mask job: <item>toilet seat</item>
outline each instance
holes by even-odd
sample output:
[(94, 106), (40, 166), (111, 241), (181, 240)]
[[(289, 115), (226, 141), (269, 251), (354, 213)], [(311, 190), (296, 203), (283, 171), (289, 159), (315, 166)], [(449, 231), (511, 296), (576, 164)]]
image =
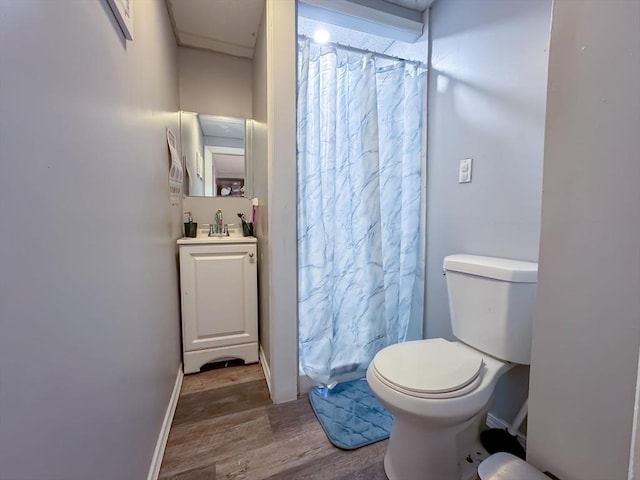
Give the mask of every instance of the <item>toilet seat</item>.
[(437, 398), (444, 399), (462, 396), (474, 390), (481, 381), (484, 362), (482, 354), (459, 344), (440, 338), (436, 339), (412, 341), (390, 346), (378, 352), (371, 364), (372, 371), (380, 381), (390, 388), (414, 397), (423, 398)]

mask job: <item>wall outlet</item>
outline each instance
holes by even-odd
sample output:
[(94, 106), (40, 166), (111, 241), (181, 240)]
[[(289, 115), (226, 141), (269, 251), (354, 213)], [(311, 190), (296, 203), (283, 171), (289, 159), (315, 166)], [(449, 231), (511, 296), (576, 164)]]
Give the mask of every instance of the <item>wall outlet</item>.
[(472, 162), (472, 158), (468, 158), (460, 160), (459, 167), (458, 183), (467, 183), (471, 182)]

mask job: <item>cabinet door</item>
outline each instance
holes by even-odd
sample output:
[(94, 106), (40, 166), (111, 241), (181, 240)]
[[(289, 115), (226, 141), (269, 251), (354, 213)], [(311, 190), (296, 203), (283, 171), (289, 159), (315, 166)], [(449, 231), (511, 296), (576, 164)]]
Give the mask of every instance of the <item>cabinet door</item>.
[(184, 350), (189, 351), (247, 343), (257, 341), (257, 262), (255, 245), (249, 244), (239, 245), (218, 245), (186, 246), (180, 248), (183, 342)]

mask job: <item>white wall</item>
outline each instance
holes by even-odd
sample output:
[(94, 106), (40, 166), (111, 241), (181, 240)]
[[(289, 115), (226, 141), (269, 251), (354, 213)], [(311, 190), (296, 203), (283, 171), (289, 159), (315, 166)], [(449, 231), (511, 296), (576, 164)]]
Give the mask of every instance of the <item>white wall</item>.
[(253, 145), (254, 195), (260, 198), (257, 232), (260, 260), (259, 268), (260, 342), (267, 368), (272, 399), (278, 403), (297, 399), (297, 258), (296, 223), (296, 133), (295, 110), (296, 73), (295, 0), (266, 0), (264, 17), (258, 35), (254, 58), (253, 97), (254, 121)]
[(242, 197), (214, 197), (184, 197), (182, 207), (185, 212), (189, 210), (192, 214), (194, 221), (202, 225), (212, 223), (215, 218), (215, 214), (218, 209), (222, 209), (223, 215), (224, 223), (230, 224), (234, 224), (241, 229), (241, 222), (236, 213), (244, 213), (247, 218), (250, 218), (252, 208), (251, 199)]
[(531, 462), (565, 480), (626, 479), (629, 458), (640, 333), (640, 3), (636, 1), (596, 2), (555, 0), (551, 38), (544, 171), (544, 186), (537, 312), (534, 330), (528, 446), (528, 457)]
[[(541, 202), (545, 104), (551, 0), (536, 0), (509, 2), (498, 0), (439, 0), (433, 6), (430, 13), (431, 61), (429, 99), (427, 217), (427, 286), (425, 332), (427, 337), (452, 338), (445, 281), (442, 271), (443, 257), (454, 253), (468, 253), (537, 261)], [(515, 414), (527, 390), (527, 367), (519, 367), (507, 374), (498, 386), (493, 413), (509, 422)], [(472, 183), (458, 184), (457, 179), (459, 159), (473, 157)]]
[[(251, 60), (224, 54), (178, 46), (178, 66), (180, 101), (180, 109), (184, 111), (251, 119), (253, 115), (252, 87), (253, 65)], [(183, 202), (183, 211), (192, 211), (195, 221), (199, 223), (210, 223), (218, 208), (222, 209), (227, 223), (240, 223), (235, 213), (242, 212), (249, 216), (251, 210), (250, 200), (243, 198), (224, 199), (218, 198), (187, 198)], [(199, 186), (202, 182), (198, 180), (191, 183), (195, 188), (190, 195), (203, 195), (204, 187), (200, 190)], [(210, 137), (203, 137), (203, 144), (211, 144)], [(192, 148), (187, 147), (184, 152), (189, 155)], [(195, 179), (195, 170), (191, 170), (192, 175)]]
[(4, 169), (0, 178), (0, 337), (0, 478), (15, 480), (38, 479), (86, 480), (145, 479), (180, 364), (178, 290), (175, 241), (181, 234), (181, 209), (169, 205), (167, 127), (178, 133), (178, 95), (176, 46), (164, 1), (134, 1), (134, 42), (125, 42), (106, 1), (36, 0), (27, 2), (2, 0), (0, 4), (0, 155)]
[(296, 152), (296, 5), (294, 0), (266, 0), (267, 98), (268, 211), (269, 259), (269, 312), (271, 348), (270, 360), (272, 396), (276, 403), (297, 399), (298, 358), (297, 353), (297, 246), (296, 223), (297, 185)]
[(254, 122), (252, 151), (253, 155), (252, 161), (254, 185), (254, 195), (260, 199), (261, 204), (258, 211), (256, 234), (258, 239), (259, 267), (259, 337), (263, 356), (262, 360), (269, 365), (271, 353), (270, 319), (269, 315), (270, 307), (269, 293), (270, 289), (269, 224), (269, 193), (268, 170), (267, 108), (267, 55), (266, 32), (266, 15), (263, 16), (257, 35), (253, 61), (253, 118)]
[[(249, 59), (218, 53), (178, 46), (178, 66), (180, 101), (180, 109), (184, 111), (249, 119), (253, 118), (253, 62)], [(193, 211), (194, 221), (201, 223), (210, 223), (218, 208), (222, 209), (227, 223), (239, 223), (236, 212), (243, 212), (249, 216), (251, 209), (250, 201), (243, 198), (228, 199), (188, 197), (184, 199), (183, 211)], [(204, 195), (204, 186), (201, 191), (199, 187), (202, 182), (198, 180), (191, 183), (194, 188), (190, 195)], [(203, 137), (203, 144), (212, 144), (209, 137)], [(195, 179), (195, 169), (191, 174)], [(187, 147), (184, 153), (189, 154)]]
[(229, 55), (184, 47), (178, 47), (179, 75), (180, 109), (188, 111), (216, 115), (243, 118), (252, 118), (252, 61), (248, 59)]

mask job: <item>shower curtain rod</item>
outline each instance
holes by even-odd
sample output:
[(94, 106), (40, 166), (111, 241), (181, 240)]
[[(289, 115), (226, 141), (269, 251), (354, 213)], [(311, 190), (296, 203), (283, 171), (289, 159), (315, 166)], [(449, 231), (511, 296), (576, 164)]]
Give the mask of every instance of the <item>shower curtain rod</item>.
[[(398, 57), (382, 53), (369, 51), (367, 50), (341, 44), (337, 43), (330, 43), (330, 45), (334, 45), (338, 48), (356, 53), (365, 54), (370, 54), (379, 58), (394, 61), (400, 61), (408, 63), (414, 64), (423, 68), (428, 69), (427, 65), (423, 62), (414, 60), (405, 59)], [(321, 45), (313, 40), (312, 38), (302, 34), (298, 34), (298, 38), (306, 39), (313, 43), (317, 45)]]

